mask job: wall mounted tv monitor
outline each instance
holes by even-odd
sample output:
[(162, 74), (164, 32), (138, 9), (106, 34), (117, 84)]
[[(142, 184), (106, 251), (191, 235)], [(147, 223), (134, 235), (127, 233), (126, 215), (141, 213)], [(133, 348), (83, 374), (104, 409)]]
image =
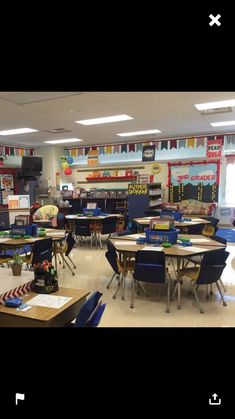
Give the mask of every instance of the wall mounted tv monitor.
[(26, 176), (40, 176), (42, 171), (42, 157), (40, 156), (22, 156), (21, 169), (21, 175)]

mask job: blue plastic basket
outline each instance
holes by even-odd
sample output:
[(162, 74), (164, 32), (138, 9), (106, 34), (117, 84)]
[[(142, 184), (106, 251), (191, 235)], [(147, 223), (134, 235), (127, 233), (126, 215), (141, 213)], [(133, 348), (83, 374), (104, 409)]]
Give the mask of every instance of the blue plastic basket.
[(180, 221), (182, 219), (183, 213), (184, 212), (174, 211), (169, 211), (163, 210), (165, 211), (161, 211), (160, 216), (160, 218), (163, 218), (165, 216), (169, 216), (174, 217), (175, 222), (176, 221)]
[(11, 235), (22, 235), (36, 236), (37, 234), (37, 224), (33, 224), (26, 226), (21, 226), (13, 224), (11, 226)]
[(97, 208), (91, 209), (87, 208), (83, 208), (83, 214), (85, 215), (89, 215), (96, 216), (100, 215), (101, 209), (102, 208)]
[(177, 242), (178, 234), (179, 230), (177, 229), (172, 228), (168, 230), (150, 230), (149, 228), (145, 228), (144, 230), (146, 234), (146, 238), (148, 243), (162, 243), (167, 242), (173, 244), (174, 244)]

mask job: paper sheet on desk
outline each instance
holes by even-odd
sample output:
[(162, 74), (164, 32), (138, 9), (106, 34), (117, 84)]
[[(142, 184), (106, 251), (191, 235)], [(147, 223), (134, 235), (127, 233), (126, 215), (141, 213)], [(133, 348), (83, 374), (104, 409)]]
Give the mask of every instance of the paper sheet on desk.
[(42, 295), (40, 294), (27, 301), (27, 305), (28, 303), (31, 307), (33, 305), (40, 306), (54, 308), (60, 308), (73, 298), (71, 297), (58, 296), (50, 295)]
[(0, 244), (10, 240), (10, 238), (0, 238)]
[(146, 237), (145, 234), (129, 234), (131, 235), (120, 236), (120, 240), (124, 238), (123, 237), (127, 238), (126, 239), (135, 241), (140, 238)]
[(146, 246), (142, 249), (140, 250), (153, 251), (162, 251), (163, 249), (163, 247), (158, 247)]
[(192, 238), (189, 240), (193, 243), (204, 243), (208, 242), (207, 243), (211, 241), (205, 238)]
[(182, 246), (182, 249), (186, 251), (194, 252), (197, 253), (195, 252), (200, 252), (207, 251), (208, 249), (207, 247), (207, 249), (196, 246), (187, 246), (189, 247), (185, 246), (186, 247)]
[(116, 246), (117, 245), (129, 245), (133, 246), (133, 243), (130, 239), (129, 241), (127, 240), (123, 241), (125, 240), (119, 240), (114, 242)]

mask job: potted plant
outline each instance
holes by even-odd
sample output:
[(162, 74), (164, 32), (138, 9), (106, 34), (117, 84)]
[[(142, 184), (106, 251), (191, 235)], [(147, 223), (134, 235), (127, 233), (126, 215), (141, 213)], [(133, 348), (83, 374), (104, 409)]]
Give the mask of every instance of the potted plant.
[(17, 253), (15, 254), (14, 255), (11, 264), (13, 276), (20, 276), (21, 274), (22, 266), (23, 262), (24, 264), (25, 258)]

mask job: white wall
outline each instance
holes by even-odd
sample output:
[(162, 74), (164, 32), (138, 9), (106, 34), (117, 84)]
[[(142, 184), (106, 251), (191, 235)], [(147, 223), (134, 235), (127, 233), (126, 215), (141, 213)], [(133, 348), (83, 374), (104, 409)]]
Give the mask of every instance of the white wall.
[(44, 147), (39, 147), (35, 148), (35, 155), (41, 155), (43, 158), (43, 167), (41, 179), (51, 179), (53, 183), (53, 186), (56, 186), (56, 172), (61, 172), (60, 156), (64, 155), (64, 149), (63, 147), (53, 146), (42, 146)]

